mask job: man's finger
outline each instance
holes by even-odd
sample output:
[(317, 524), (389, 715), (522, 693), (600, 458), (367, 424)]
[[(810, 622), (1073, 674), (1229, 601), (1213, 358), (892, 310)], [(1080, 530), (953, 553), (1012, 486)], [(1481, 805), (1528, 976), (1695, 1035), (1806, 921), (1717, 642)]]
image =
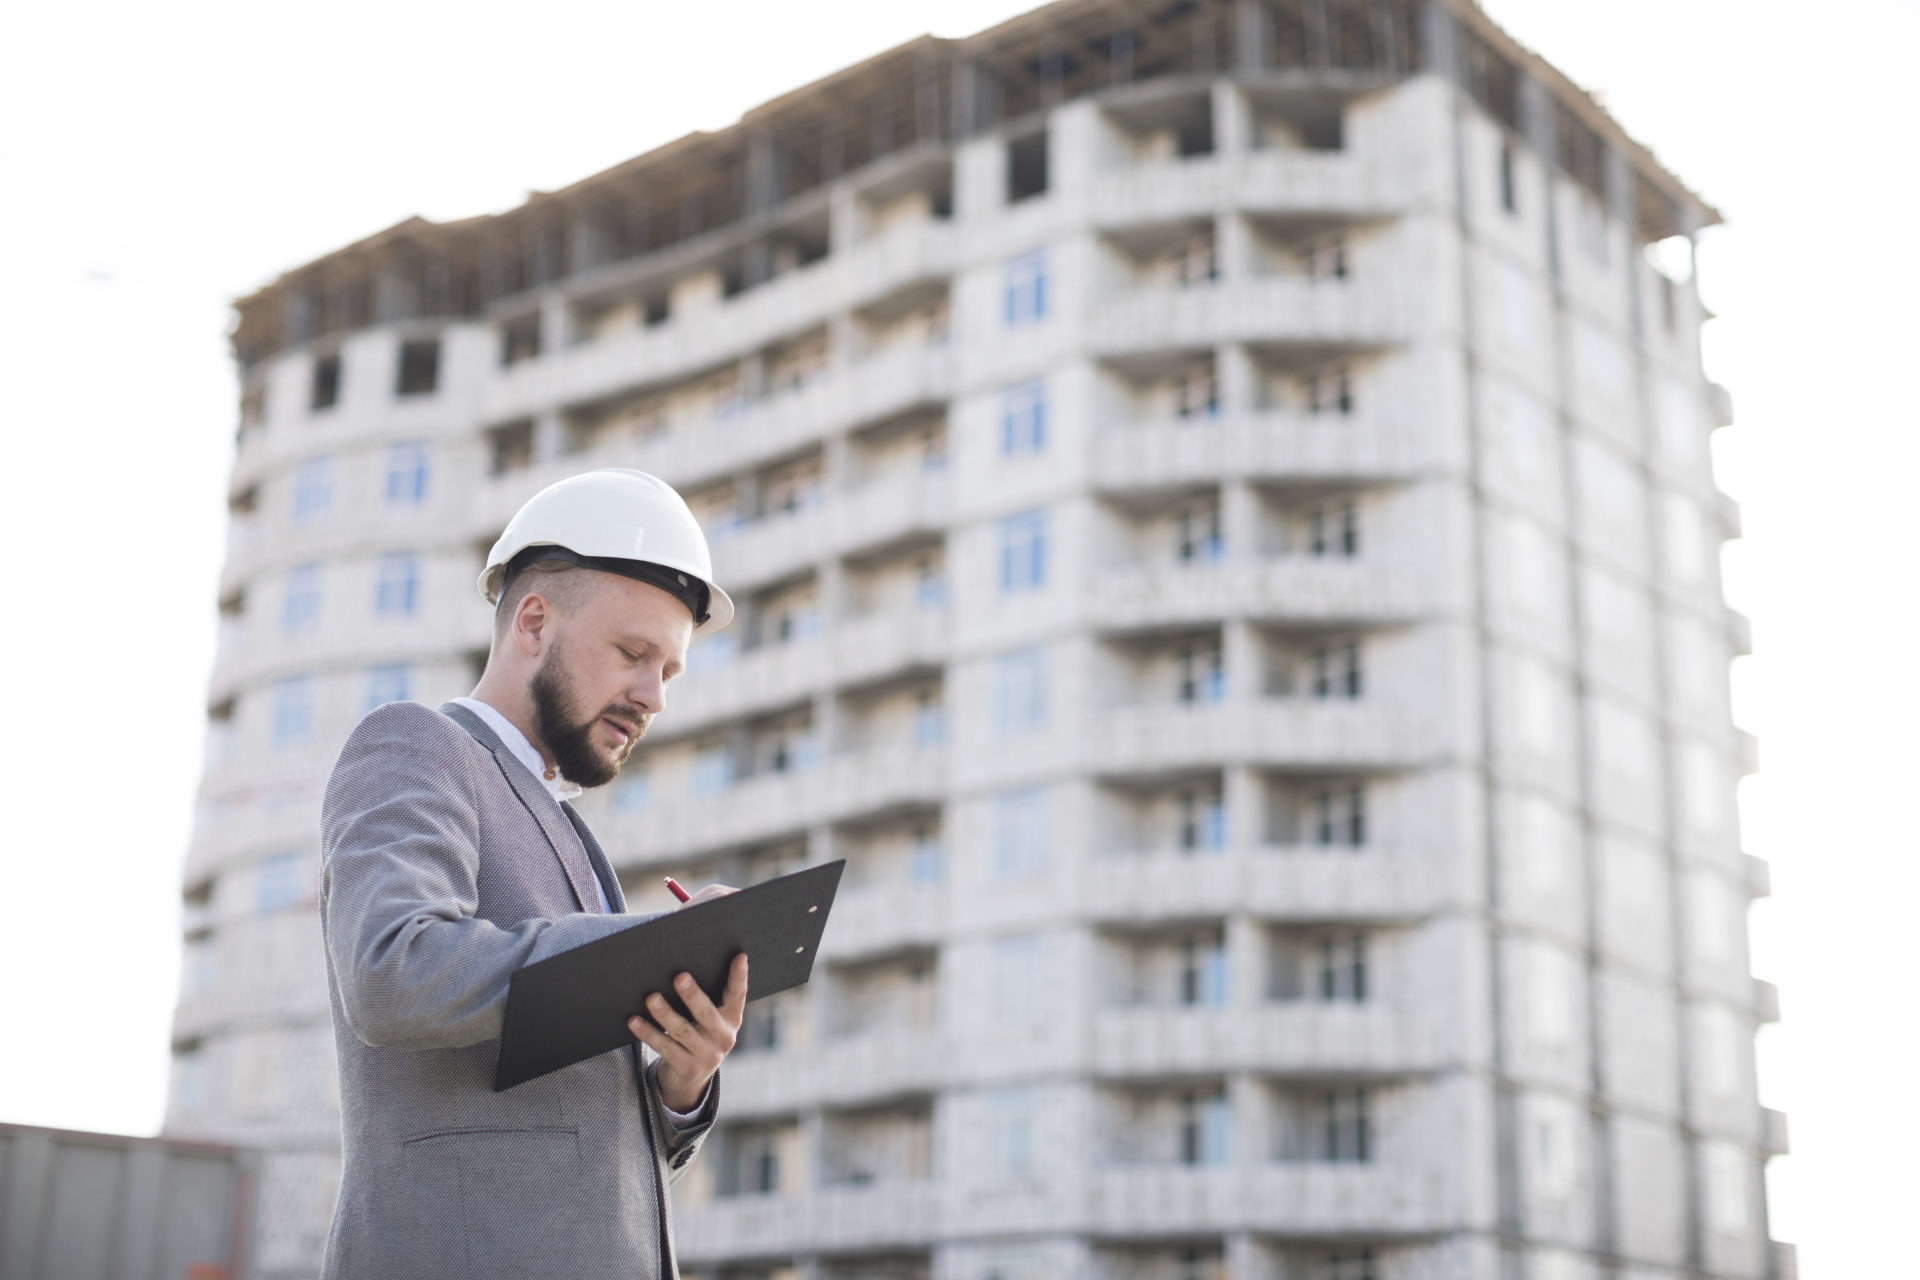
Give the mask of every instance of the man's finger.
[(675, 989), (687, 1007), (696, 1025), (703, 1025), (718, 1016), (718, 1011), (704, 991), (689, 975), (684, 973), (675, 978)]
[(685, 1049), (676, 1042), (672, 1041), (643, 1017), (637, 1015), (629, 1019), (628, 1025), (634, 1036), (664, 1059), (677, 1058), (685, 1054)]
[(732, 1026), (737, 1028), (742, 1020), (749, 986), (748, 971), (748, 956), (742, 951), (732, 962), (726, 989), (723, 995), (722, 1012)]
[(668, 1001), (658, 993), (651, 993), (646, 1002), (647, 1012), (668, 1037), (685, 1044), (689, 1033), (698, 1031), (684, 1017), (674, 1010)]

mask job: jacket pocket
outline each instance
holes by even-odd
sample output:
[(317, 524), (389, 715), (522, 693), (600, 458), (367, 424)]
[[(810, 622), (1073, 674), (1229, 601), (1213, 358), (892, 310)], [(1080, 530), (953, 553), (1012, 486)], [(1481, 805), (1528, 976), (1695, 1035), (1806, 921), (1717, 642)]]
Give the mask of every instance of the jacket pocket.
[(595, 1218), (606, 1207), (590, 1203), (588, 1180), (583, 1175), (579, 1130), (569, 1127), (471, 1127), (422, 1134), (404, 1140), (409, 1164), (443, 1185), (453, 1181), (445, 1226), (460, 1233), (468, 1278), (568, 1275), (568, 1267), (583, 1266), (606, 1226)]

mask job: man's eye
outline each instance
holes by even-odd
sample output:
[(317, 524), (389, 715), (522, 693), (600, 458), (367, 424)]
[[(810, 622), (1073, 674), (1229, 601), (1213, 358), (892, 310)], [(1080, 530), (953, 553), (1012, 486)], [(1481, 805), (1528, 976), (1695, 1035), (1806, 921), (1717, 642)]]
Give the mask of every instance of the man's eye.
[(640, 660), (639, 654), (626, 650), (623, 646), (618, 649), (629, 662), (636, 662)]

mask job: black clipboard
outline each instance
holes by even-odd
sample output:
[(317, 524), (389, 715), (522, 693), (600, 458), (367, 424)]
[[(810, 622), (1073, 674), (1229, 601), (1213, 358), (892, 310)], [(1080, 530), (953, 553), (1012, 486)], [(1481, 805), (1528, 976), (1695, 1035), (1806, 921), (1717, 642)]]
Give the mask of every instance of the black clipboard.
[(521, 968), (510, 977), (494, 1090), (499, 1091), (636, 1041), (626, 1022), (633, 1014), (643, 1014), (646, 995), (658, 991), (685, 1017), (688, 1011), (671, 987), (673, 976), (688, 971), (713, 1002), (720, 1003), (733, 956), (743, 951), (749, 956), (749, 1001), (807, 983), (846, 860), (840, 859), (741, 889), (733, 894), (689, 906)]

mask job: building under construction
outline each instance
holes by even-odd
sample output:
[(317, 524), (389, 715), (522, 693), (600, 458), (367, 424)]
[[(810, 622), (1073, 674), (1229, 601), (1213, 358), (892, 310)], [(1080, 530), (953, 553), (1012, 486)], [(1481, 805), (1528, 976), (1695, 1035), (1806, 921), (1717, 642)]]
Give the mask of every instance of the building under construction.
[(1755, 1098), (1753, 1035), (1776, 1001), (1748, 972), (1745, 913), (1766, 868), (1741, 850), (1732, 800), (1753, 748), (1730, 721), (1727, 672), (1746, 627), (1721, 601), (1717, 552), (1738, 514), (1713, 484), (1707, 440), (1730, 412), (1702, 371), (1689, 242), (1717, 216), (1583, 93), (1463, 0), (1064, 0), (965, 39), (922, 38), (506, 213), (437, 225), (416, 218), (294, 270), (237, 305), (241, 408), (206, 772), (186, 874), (187, 954), (167, 1130), (264, 1147), (257, 1274), (314, 1275), (338, 1180), (338, 1105), (316, 903), (319, 793), (341, 740), (371, 705), (469, 692), (492, 621), (472, 585), (487, 548), (518, 504), (554, 478), (609, 464), (668, 478), (699, 512), (740, 620), (704, 641), (621, 780), (579, 802), (643, 911), (669, 907), (659, 876), (740, 884), (836, 857), (849, 867), (813, 983), (753, 1006), (715, 1134), (674, 1199), (682, 1268), (706, 1280), (1467, 1280), (1791, 1278), (1792, 1250), (1769, 1241), (1763, 1172), (1785, 1129)]

